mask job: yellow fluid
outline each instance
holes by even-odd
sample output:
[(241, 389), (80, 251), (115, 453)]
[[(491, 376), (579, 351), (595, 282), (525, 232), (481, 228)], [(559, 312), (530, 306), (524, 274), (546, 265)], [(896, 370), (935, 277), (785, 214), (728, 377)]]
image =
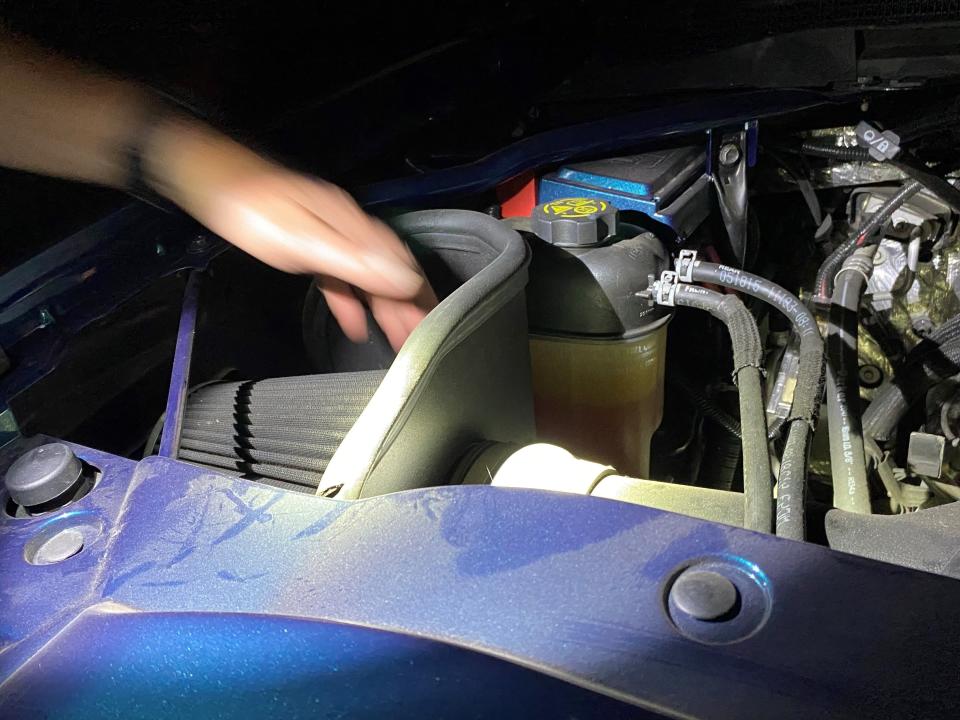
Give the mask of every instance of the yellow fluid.
[(531, 336), (530, 344), (536, 421), (539, 440), (562, 446), (578, 457), (611, 465), (622, 474), (649, 478), (650, 442), (662, 419), (666, 325), (647, 334), (630, 340), (593, 341), (538, 335)]

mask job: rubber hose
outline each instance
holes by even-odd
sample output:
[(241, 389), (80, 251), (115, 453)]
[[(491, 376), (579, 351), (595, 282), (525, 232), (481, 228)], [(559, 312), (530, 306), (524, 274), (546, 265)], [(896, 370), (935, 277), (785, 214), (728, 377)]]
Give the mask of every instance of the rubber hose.
[(844, 264), (838, 276), (829, 315), (827, 331), (827, 403), (829, 442), (835, 507), (851, 512), (870, 514), (871, 510), (859, 399), (858, 360), (858, 313), (860, 300), (872, 268), (873, 248), (865, 248), (855, 252)]
[(960, 314), (948, 320), (908, 353), (895, 381), (886, 381), (877, 391), (873, 400), (863, 416), (864, 435), (880, 443), (888, 440), (896, 426), (912, 404), (925, 394), (929, 388), (960, 371)]
[(960, 190), (951, 183), (947, 179), (925, 167), (922, 163), (910, 154), (905, 153), (889, 162), (905, 174), (919, 182), (931, 192), (948, 205), (956, 213), (960, 213)]
[(748, 529), (770, 533), (773, 526), (773, 507), (771, 477), (766, 437), (767, 433), (765, 409), (763, 403), (761, 370), (762, 346), (754, 318), (738, 298), (696, 286), (679, 285), (674, 296), (675, 305), (703, 309), (726, 324), (731, 339), (734, 357), (733, 379), (738, 388), (743, 459), (744, 523)]
[(803, 541), (805, 534), (805, 503), (807, 459), (811, 433), (815, 427), (823, 390), (824, 367), (823, 360), (823, 341), (813, 315), (798, 298), (778, 285), (746, 271), (696, 260), (690, 268), (677, 267), (682, 278), (686, 272), (693, 281), (710, 283), (738, 290), (769, 303), (789, 319), (799, 335), (800, 343), (797, 384), (790, 414), (784, 423), (789, 425), (787, 439), (782, 456), (778, 488), (776, 530), (778, 535)]
[[(930, 170), (919, 160), (909, 152), (903, 152), (894, 159), (887, 161), (910, 178), (919, 181), (930, 191), (951, 207), (954, 212), (960, 213), (960, 190), (942, 176)], [(850, 162), (881, 162), (872, 157), (866, 148), (854, 147), (849, 148), (824, 145), (806, 140), (800, 147), (801, 153), (826, 158)]]
[(855, 235), (837, 247), (824, 261), (816, 274), (815, 289), (817, 300), (824, 303), (831, 301), (833, 279), (846, 259), (858, 248), (870, 242), (873, 236), (907, 200), (921, 190), (923, 186), (919, 181), (913, 180), (904, 185), (881, 205), (872, 215), (863, 222)]
[(848, 162), (853, 162), (874, 161), (867, 150), (859, 147), (840, 147), (833, 145), (824, 145), (811, 141), (804, 141), (800, 147), (801, 153), (805, 154)]

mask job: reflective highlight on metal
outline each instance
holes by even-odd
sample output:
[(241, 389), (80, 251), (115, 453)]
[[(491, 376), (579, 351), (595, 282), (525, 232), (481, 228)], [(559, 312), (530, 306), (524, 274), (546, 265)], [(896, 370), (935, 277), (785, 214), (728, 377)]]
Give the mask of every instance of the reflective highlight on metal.
[(356, 718), (649, 718), (661, 716), (497, 658), (425, 639), (362, 628), (283, 617), (203, 614), (188, 615), (132, 614), (124, 607), (106, 605), (92, 608), (71, 625), (52, 647), (42, 650), (34, 664), (11, 680), (0, 698), (0, 713), (5, 717), (240, 718), (260, 719), (278, 717)]
[(176, 457), (179, 447), (185, 406), (189, 385), (190, 370), (194, 338), (195, 334), (202, 274), (198, 269), (190, 272), (185, 291), (178, 330), (164, 417), (159, 453), (162, 457)]
[[(157, 613), (171, 613), (165, 634), (178, 633), (205, 668), (216, 668), (227, 637), (258, 636), (270, 625), (262, 615), (361, 625), (429, 638), (495, 655), (654, 709), (711, 717), (869, 716), (877, 688), (886, 688), (883, 716), (936, 715), (945, 701), (957, 702), (957, 692), (923, 670), (932, 652), (946, 667), (960, 663), (960, 647), (943, 641), (942, 626), (960, 621), (960, 582), (634, 505), (588, 497), (481, 486), (442, 487), (345, 502), (275, 490), (156, 456), (135, 464), (76, 446), (78, 456), (105, 471), (98, 488), (69, 508), (72, 521), (102, 521), (104, 530), (77, 555), (54, 565), (32, 566), (23, 561), (23, 546), (52, 518), (0, 519), (0, 616), (3, 620), (0, 673), (14, 689), (19, 678), (34, 678), (60, 654), (80, 662), (100, 657), (110, 636), (136, 672), (149, 656), (159, 664), (165, 645), (150, 651), (141, 640), (157, 632)], [(678, 570), (700, 562), (723, 567), (758, 589), (757, 602), (741, 591), (745, 618), (755, 607), (766, 619), (752, 634), (717, 645), (690, 638), (673, 624), (663, 601)], [(104, 602), (128, 609), (124, 628), (76, 618)], [(117, 690), (109, 675), (92, 673), (91, 696)], [(382, 673), (385, 684), (397, 665), (369, 660), (369, 673)], [(850, 643), (836, 643), (838, 637), (872, 637), (869, 654)], [(323, 654), (323, 630), (301, 640)], [(260, 662), (254, 652), (247, 659), (252, 679)], [(185, 612), (212, 616), (197, 625)], [(862, 597), (883, 598), (883, 602), (862, 603)]]

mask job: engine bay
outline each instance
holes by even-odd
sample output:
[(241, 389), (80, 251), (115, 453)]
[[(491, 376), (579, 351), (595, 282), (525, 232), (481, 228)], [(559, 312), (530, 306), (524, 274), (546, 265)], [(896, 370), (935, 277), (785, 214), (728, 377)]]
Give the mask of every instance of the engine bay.
[[(358, 346), (342, 335), (314, 283), (268, 271), (200, 233), (183, 250), (210, 264), (168, 281), (187, 290), (174, 349), (168, 332), (176, 303), (151, 301), (147, 291), (97, 328), (98, 340), (66, 347), (67, 362), (9, 400), (22, 434), (44, 433), (137, 458), (159, 453), (221, 473), (295, 492), (352, 500), (425, 487), (476, 484), (576, 493), (649, 506), (942, 574), (960, 575), (953, 548), (960, 494), (960, 397), (956, 345), (960, 287), (957, 213), (960, 195), (929, 141), (918, 158), (895, 133), (861, 121), (858, 125), (774, 129), (761, 141), (756, 120), (645, 148), (635, 154), (589, 159), (526, 173), (454, 208), (395, 212), (387, 219), (413, 251), (441, 302), (395, 356), (380, 332)], [(129, 349), (141, 362), (90, 373), (108, 329), (136, 327), (147, 344)], [(19, 517), (47, 513), (55, 499), (25, 500), (8, 483), (7, 513)], [(165, 412), (156, 409), (171, 348), (175, 368)], [(51, 398), (74, 397), (70, 411), (54, 410)]]

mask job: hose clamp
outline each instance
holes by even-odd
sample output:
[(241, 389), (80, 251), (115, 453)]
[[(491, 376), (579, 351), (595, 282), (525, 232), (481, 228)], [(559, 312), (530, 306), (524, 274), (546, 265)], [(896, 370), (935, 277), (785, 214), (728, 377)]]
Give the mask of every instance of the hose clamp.
[(865, 283), (869, 283), (870, 278), (868, 274), (858, 267), (843, 267), (835, 274), (833, 282), (834, 288), (838, 284), (838, 280), (841, 275), (846, 272), (851, 272), (859, 274), (863, 277)]
[(854, 272), (860, 274), (863, 278), (865, 283), (869, 283), (873, 268), (873, 257), (876, 251), (876, 245), (864, 248), (859, 248), (845, 260), (841, 268), (834, 276), (834, 287), (837, 283), (837, 280), (843, 272)]
[(654, 281), (652, 285), (652, 299), (655, 304), (664, 306), (675, 307), (675, 298), (677, 290), (680, 285), (679, 279), (677, 273), (672, 271), (663, 271), (659, 280)]
[(675, 264), (677, 274), (680, 281), (689, 283), (693, 281), (692, 275), (693, 273), (693, 268), (697, 258), (697, 250), (686, 249), (680, 251)]

